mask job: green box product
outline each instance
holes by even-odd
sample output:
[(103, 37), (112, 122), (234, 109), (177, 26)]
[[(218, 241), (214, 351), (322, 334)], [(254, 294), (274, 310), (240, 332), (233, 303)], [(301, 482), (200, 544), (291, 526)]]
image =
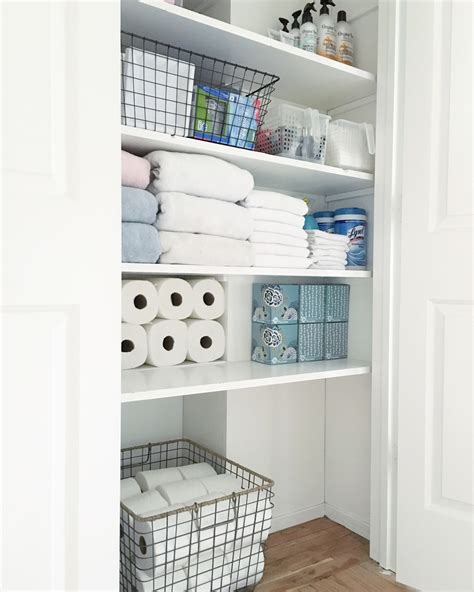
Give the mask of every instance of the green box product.
[(214, 88), (204, 85), (197, 85), (194, 89), (194, 114), (193, 137), (200, 139), (213, 141), (219, 143), (227, 143), (224, 134), (224, 128), (228, 102), (229, 98), (229, 92), (224, 90)]
[(348, 322), (332, 322), (330, 323), (325, 323), (324, 336), (324, 359), (329, 360), (343, 358), (347, 358), (348, 344)]
[(324, 323), (302, 323), (298, 325), (298, 361), (303, 362), (324, 360)]
[(273, 365), (295, 363), (298, 357), (298, 325), (280, 325), (256, 323), (252, 324), (252, 336), (251, 359), (256, 362)]
[(325, 318), (326, 285), (318, 284), (320, 285), (301, 285), (300, 288), (299, 311), (299, 323), (319, 323), (324, 322)]
[(292, 324), (296, 325), (298, 323), (299, 295), (300, 286), (287, 284), (253, 284), (253, 291), (252, 314), (252, 321), (259, 323), (272, 323), (280, 325)]
[(326, 286), (326, 304), (325, 321), (330, 323), (335, 322), (347, 322), (349, 319), (349, 304), (350, 286), (346, 284), (331, 284)]

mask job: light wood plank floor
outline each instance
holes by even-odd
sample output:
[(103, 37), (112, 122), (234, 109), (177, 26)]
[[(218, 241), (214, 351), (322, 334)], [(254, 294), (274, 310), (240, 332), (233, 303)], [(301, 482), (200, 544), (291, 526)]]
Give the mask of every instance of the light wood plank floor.
[(409, 589), (395, 582), (393, 576), (387, 574), (374, 562), (369, 559), (368, 551), (369, 545), (366, 540), (340, 525), (333, 522), (326, 518), (321, 518), (275, 533), (268, 538), (265, 554), (265, 572), (263, 580), (256, 588), (256, 592), (395, 592)]

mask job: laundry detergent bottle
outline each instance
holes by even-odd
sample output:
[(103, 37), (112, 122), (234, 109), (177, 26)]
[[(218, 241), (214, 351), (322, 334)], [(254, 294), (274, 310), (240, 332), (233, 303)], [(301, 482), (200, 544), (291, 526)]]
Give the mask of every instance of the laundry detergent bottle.
[(312, 53), (316, 53), (317, 43), (317, 31), (311, 12), (316, 10), (314, 7), (314, 2), (307, 3), (303, 11), (301, 31), (301, 49)]
[(334, 20), (330, 14), (328, 6), (336, 6), (332, 0), (321, 0), (322, 6), (320, 10), (320, 15), (318, 19), (317, 36), (318, 37), (317, 50), (318, 55), (336, 60), (336, 30)]

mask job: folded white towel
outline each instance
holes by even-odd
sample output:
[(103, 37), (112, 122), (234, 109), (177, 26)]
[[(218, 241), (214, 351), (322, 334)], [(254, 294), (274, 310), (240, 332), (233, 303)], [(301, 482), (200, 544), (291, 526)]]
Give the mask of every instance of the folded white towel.
[(314, 250), (310, 249), (310, 258), (318, 260), (322, 259), (329, 260), (333, 259), (339, 261), (345, 261), (347, 257), (347, 253), (345, 251), (329, 250), (320, 250), (316, 249)]
[(250, 243), (260, 243), (275, 244), (286, 245), (295, 247), (306, 248), (308, 247), (308, 242), (306, 238), (296, 238), (289, 235), (280, 234), (271, 232), (257, 232), (255, 230), (249, 238)]
[(340, 245), (331, 245), (316, 243), (309, 242), (309, 249), (313, 252), (317, 252), (323, 254), (329, 254), (333, 252), (339, 254), (348, 252), (348, 246)]
[(210, 235), (206, 235), (176, 232), (161, 231), (160, 236), (163, 252), (159, 260), (160, 263), (173, 264), (236, 266), (251, 267), (254, 262), (254, 250), (251, 242)]
[(150, 153), (145, 158), (151, 163), (152, 174), (155, 178), (147, 189), (155, 194), (162, 192), (175, 191), (193, 195), (232, 202), (236, 202), (245, 198), (253, 188), (254, 182), (252, 175), (247, 171), (220, 159), (204, 155), (162, 151), (158, 150)]
[(345, 255), (341, 257), (336, 257), (322, 256), (324, 257), (312, 256), (310, 258), (313, 263), (328, 264), (339, 264), (346, 265), (347, 263), (347, 258)]
[(345, 269), (345, 265), (341, 263), (327, 263), (320, 262), (316, 263), (312, 263), (311, 268), (316, 269), (337, 270), (343, 270)]
[(270, 191), (252, 190), (242, 202), (245, 207), (254, 208), (262, 208), (280, 210), (298, 215), (303, 217), (308, 211), (308, 206), (303, 200), (286, 195)]
[(304, 269), (310, 267), (312, 261), (308, 258), (290, 257), (292, 256), (273, 255), (257, 254), (255, 257), (255, 267), (284, 268), (292, 269), (293, 268), (297, 268)]
[(309, 230), (305, 232), (307, 232), (308, 238), (310, 241), (322, 240), (331, 244), (342, 242), (342, 243), (347, 244), (349, 239), (346, 235), (342, 235), (333, 233), (330, 233), (318, 230)]
[(249, 207), (246, 208), (254, 220), (263, 220), (282, 223), (289, 224), (298, 228), (303, 228), (305, 220), (304, 217), (280, 210), (263, 208)]
[(165, 192), (158, 194), (161, 205), (155, 225), (158, 230), (196, 233), (220, 236), (230, 238), (245, 240), (249, 237), (253, 229), (253, 220), (248, 210), (236, 204), (214, 199), (202, 198), (176, 192)]
[(253, 243), (256, 255), (257, 254), (284, 255), (289, 256), (306, 258), (311, 255), (309, 249), (301, 247), (294, 247), (292, 246), (273, 243)]
[(298, 228), (294, 226), (287, 224), (262, 220), (255, 220), (254, 223), (254, 232), (264, 232), (280, 234), (287, 235), (297, 238), (306, 239), (306, 232), (302, 228)]

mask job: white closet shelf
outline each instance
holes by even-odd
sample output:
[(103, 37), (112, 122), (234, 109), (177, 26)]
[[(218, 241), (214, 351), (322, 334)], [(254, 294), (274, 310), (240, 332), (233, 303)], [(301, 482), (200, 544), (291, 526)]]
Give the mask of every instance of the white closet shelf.
[(132, 276), (164, 276), (263, 276), (315, 278), (335, 277), (340, 278), (368, 278), (372, 277), (372, 272), (368, 271), (350, 270), (327, 270), (305, 269), (269, 268), (247, 267), (239, 267), (184, 265), (158, 264), (140, 264), (124, 263), (122, 266), (122, 274)]
[(173, 45), (182, 45), (185, 49), (278, 75), (280, 79), (276, 86), (275, 95), (283, 99), (323, 110), (327, 110), (376, 93), (376, 79), (374, 74), (289, 46), (264, 36), (195, 12), (171, 5), (160, 0), (128, 0), (122, 3), (122, 27), (125, 31)]
[(283, 384), (293, 384), (307, 381), (367, 374), (371, 373), (371, 365), (366, 362), (347, 359), (271, 366), (248, 361), (234, 362), (218, 362), (210, 364), (188, 364), (162, 368), (146, 367), (122, 371), (122, 403), (222, 391)]
[(126, 126), (122, 126), (122, 148), (135, 154), (142, 156), (154, 150), (163, 150), (203, 154), (217, 157), (232, 163), (251, 172), (254, 177), (256, 186), (278, 190), (315, 195), (330, 195), (365, 189), (373, 187), (374, 179), (372, 174), (354, 171), (346, 171), (339, 168), (242, 149), (214, 143)]

